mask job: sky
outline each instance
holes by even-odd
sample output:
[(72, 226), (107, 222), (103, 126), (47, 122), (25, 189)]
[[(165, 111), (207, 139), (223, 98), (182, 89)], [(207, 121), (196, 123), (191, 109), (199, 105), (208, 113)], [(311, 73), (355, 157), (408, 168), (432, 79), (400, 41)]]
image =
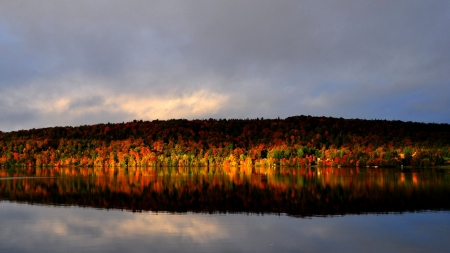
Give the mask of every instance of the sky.
[(88, 124), (128, 122), (137, 119), (147, 120), (181, 118), (190, 119), (228, 118), (282, 118), (299, 115), (444, 123), (450, 123), (450, 4), (447, 0), (352, 1), (348, 0), (297, 1), (247, 0), (232, 1), (226, 0), (203, 1), (99, 0), (94, 1), (48, 0), (42, 1), (0, 0), (0, 131), (6, 131), (57, 126), (75, 126)]

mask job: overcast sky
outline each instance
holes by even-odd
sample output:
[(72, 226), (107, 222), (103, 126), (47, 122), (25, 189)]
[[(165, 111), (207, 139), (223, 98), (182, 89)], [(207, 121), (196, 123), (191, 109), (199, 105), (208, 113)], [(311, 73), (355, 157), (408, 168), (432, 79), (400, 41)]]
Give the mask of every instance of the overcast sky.
[(230, 0), (181, 1), (50, 0), (38, 1), (0, 0), (0, 130), (5, 131), (55, 126), (126, 122), (135, 119), (149, 120), (179, 118), (193, 119), (214, 118), (270, 118), (303, 115), (450, 123), (450, 0), (345, 1), (327, 0), (296, 1)]

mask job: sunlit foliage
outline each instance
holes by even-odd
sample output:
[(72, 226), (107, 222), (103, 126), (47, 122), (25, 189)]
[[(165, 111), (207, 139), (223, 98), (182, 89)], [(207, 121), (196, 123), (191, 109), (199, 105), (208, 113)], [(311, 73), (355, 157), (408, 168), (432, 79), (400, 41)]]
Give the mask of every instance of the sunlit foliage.
[(297, 116), (284, 119), (218, 119), (198, 120), (136, 121), (125, 123), (72, 127), (57, 127), (6, 132), (0, 132), (0, 163), (5, 166), (25, 166), (48, 167), (80, 166), (97, 167), (170, 167), (189, 166), (204, 167), (227, 166), (295, 166), (299, 167), (312, 165), (349, 167), (374, 166), (388, 167), (405, 166), (420, 166), (427, 167), (445, 164), (450, 158), (450, 124), (431, 124), (395, 121), (349, 119), (305, 116)]

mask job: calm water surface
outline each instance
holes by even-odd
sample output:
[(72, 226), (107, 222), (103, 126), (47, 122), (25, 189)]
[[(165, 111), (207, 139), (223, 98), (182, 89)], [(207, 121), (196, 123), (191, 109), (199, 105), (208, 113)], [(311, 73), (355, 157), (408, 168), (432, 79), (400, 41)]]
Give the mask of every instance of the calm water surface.
[(218, 170), (177, 168), (167, 169), (103, 169), (98, 168), (30, 169), (12, 169), (0, 168), (0, 252), (224, 252), (431, 252), (446, 252), (450, 246), (450, 174), (445, 170), (432, 169), (424, 170), (343, 169), (332, 168), (224, 169)]

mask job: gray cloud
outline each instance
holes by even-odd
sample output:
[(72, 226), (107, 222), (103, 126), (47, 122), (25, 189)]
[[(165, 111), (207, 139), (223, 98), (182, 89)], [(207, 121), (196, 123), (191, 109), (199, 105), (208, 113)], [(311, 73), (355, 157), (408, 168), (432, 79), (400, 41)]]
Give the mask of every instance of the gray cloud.
[[(450, 79), (450, 33), (446, 26), (450, 21), (450, 4), (446, 1), (387, 1), (365, 2), (349, 1), (212, 1), (130, 1), (126, 3), (119, 1), (48, 1), (44, 2), (10, 1), (3, 3), (0, 12), (0, 104), (2, 111), (0, 129), (5, 130), (69, 124), (87, 124), (99, 119), (114, 122), (120, 122), (151, 115), (166, 118), (180, 117), (187, 118), (227, 117), (232, 118), (289, 116), (303, 114), (343, 117), (378, 118), (450, 123), (449, 95)], [(123, 107), (113, 103), (122, 99), (141, 101), (151, 113), (145, 113), (133, 103)], [(173, 106), (155, 104), (163, 98), (172, 101)], [(205, 97), (215, 98), (216, 104), (211, 100), (201, 103)]]

